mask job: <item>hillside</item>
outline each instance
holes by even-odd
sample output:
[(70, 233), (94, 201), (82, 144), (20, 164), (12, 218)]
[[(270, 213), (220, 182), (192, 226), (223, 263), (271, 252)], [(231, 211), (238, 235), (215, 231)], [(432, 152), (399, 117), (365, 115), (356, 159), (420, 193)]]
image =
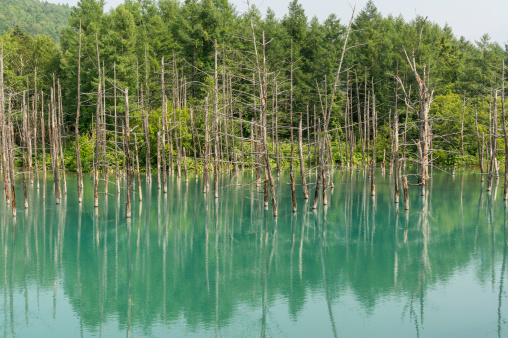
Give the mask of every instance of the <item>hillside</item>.
[(0, 0), (0, 35), (10, 28), (15, 28), (17, 24), (22, 31), (33, 36), (40, 34), (50, 36), (53, 40), (57, 41), (60, 34), (60, 30), (67, 26), (71, 10), (68, 5), (60, 5), (48, 3), (44, 1), (34, 0)]

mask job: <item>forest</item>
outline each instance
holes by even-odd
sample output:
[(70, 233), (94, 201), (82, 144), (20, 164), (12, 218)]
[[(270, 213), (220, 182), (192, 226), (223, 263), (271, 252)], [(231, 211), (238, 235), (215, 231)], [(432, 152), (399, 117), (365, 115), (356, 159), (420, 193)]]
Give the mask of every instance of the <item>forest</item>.
[[(6, 31), (0, 38), (2, 46), (0, 95), (4, 182), (11, 182), (13, 194), (15, 175), (22, 174), (26, 192), (26, 181), (39, 180), (39, 169), (53, 171), (56, 190), (66, 192), (65, 171), (76, 171), (81, 182), (83, 172), (92, 172), (97, 205), (99, 181), (108, 182), (114, 172), (118, 192), (120, 177), (126, 176), (128, 192), (136, 175), (140, 187), (140, 172), (145, 170), (148, 181), (157, 166), (159, 188), (166, 186), (167, 175), (188, 176), (190, 171), (203, 174), (206, 189), (212, 173), (215, 195), (219, 193), (219, 171), (234, 174), (250, 169), (258, 187), (264, 185), (266, 206), (271, 193), (275, 216), (274, 175), (279, 176), (284, 168), (289, 168), (295, 210), (295, 185), (301, 185), (308, 199), (305, 176), (314, 173), (315, 206), (321, 187), (334, 183), (328, 179), (330, 170), (359, 167), (372, 169), (374, 195), (376, 163), (405, 178), (406, 163), (418, 167), (418, 180), (424, 190), (429, 178), (429, 168), (462, 165), (478, 165), (491, 186), (492, 177), (499, 174), (507, 150), (504, 95), (505, 60), (508, 51), (486, 35), (474, 42), (455, 36), (450, 26), (441, 27), (423, 16), (407, 22), (403, 17), (381, 16), (372, 0), (362, 9), (351, 9), (351, 22), (341, 22), (334, 13), (323, 22), (306, 16), (304, 8), (295, 0), (289, 4), (287, 13), (280, 19), (270, 10), (263, 14), (252, 4), (246, 13), (240, 13), (226, 0), (189, 0), (182, 3), (174, 0), (129, 0), (106, 13), (104, 0), (81, 0), (71, 10), (67, 25), (61, 29), (58, 43), (49, 35), (32, 35), (33, 31), (21, 26)], [(296, 183), (295, 174), (303, 181)], [(78, 196), (83, 185), (78, 183)], [(398, 182), (395, 189), (398, 202)]]
[(50, 36), (54, 41), (58, 41), (61, 30), (67, 26), (71, 10), (68, 5), (62, 5), (52, 4), (45, 1), (37, 0), (0, 0), (0, 35), (9, 30), (9, 28), (21, 30), (33, 37), (40, 35)]

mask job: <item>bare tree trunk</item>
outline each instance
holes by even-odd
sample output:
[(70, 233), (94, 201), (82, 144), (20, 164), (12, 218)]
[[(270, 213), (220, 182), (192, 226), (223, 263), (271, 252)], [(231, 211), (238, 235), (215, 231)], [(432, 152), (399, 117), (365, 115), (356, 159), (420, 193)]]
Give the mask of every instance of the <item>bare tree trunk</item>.
[(462, 156), (466, 155), (465, 154), (464, 149), (464, 122), (465, 118), (466, 102), (466, 93), (464, 90), (463, 103), (463, 107), (461, 123), (461, 144)]
[(293, 212), (296, 212), (297, 210), (296, 192), (295, 188), (294, 165), (294, 148), (293, 125), (293, 52), (292, 41), (291, 43), (291, 47), (290, 80), (290, 130), (291, 140), (290, 138), (291, 146), (290, 171), (291, 189)]
[(39, 174), (37, 150), (37, 136), (38, 116), (37, 118), (38, 112), (38, 102), (37, 79), (37, 68), (35, 68), (35, 82), (33, 102), (34, 104), (33, 112), (34, 116), (33, 121), (34, 143), (34, 160), (35, 166), (36, 182), (37, 190), (39, 190)]
[(9, 149), (6, 136), (8, 130), (6, 125), (5, 114), (5, 107), (4, 84), (4, 66), (3, 62), (4, 58), (3, 51), (3, 44), (2, 42), (0, 53), (0, 129), (1, 137), (2, 167), (4, 187), (5, 192), (6, 204), (8, 205), (12, 202), (10, 201), (9, 186), (9, 174), (10, 168), (8, 164), (9, 154)]
[(494, 94), (494, 102), (493, 115), (491, 120), (492, 124), (490, 142), (491, 149), (490, 150), (490, 162), (489, 169), (488, 182), (487, 191), (491, 191), (493, 182), (494, 171), (496, 170), (496, 159), (497, 137), (497, 99), (498, 91), (499, 90), (495, 89)]
[[(320, 150), (318, 160), (316, 164), (318, 172), (317, 174), (316, 181), (314, 199), (312, 209), (317, 209), (317, 207), (319, 200), (320, 190), (320, 186), (322, 182), (322, 178), (321, 174), (322, 164), (323, 160), (321, 156), (321, 149), (322, 147), (320, 145), (319, 150)], [(321, 123), (319, 117), (317, 120), (317, 126), (318, 130), (316, 134), (321, 135)], [(315, 143), (317, 147), (319, 141)]]
[(504, 136), (505, 158), (505, 170), (504, 177), (505, 175), (504, 197), (505, 202), (508, 198), (508, 159), (508, 144), (508, 135), (506, 123), (505, 98), (505, 63), (503, 59), (502, 64), (502, 70), (501, 101), (503, 125)]
[(375, 174), (376, 166), (376, 147), (377, 119), (376, 104), (376, 100), (374, 90), (374, 84), (372, 81), (372, 129), (373, 147), (372, 154), (371, 177), (371, 196), (376, 196), (376, 172)]
[(409, 202), (408, 189), (408, 185), (407, 176), (403, 176), (404, 195), (405, 209), (405, 210), (409, 210)]
[(101, 129), (100, 127), (101, 137), (102, 163), (104, 182), (104, 193), (106, 197), (108, 193), (109, 183), (108, 171), (107, 146), (107, 138), (106, 109), (106, 79), (104, 71), (105, 68), (103, 60), (103, 66), (102, 79), (103, 83), (102, 87), (104, 93), (100, 95), (103, 101), (101, 105)]
[(161, 187), (161, 133), (160, 131), (161, 123), (159, 118), (159, 128), (157, 134), (157, 164), (158, 184), (158, 188), (160, 191)]
[(193, 114), (193, 108), (190, 108), (190, 114), (191, 130), (193, 146), (194, 157), (194, 161), (196, 180), (198, 177), (198, 173), (197, 156), (196, 143), (195, 130)]
[(408, 122), (408, 114), (409, 110), (407, 106), (406, 108), (405, 121), (404, 126), (403, 145), (403, 151), (402, 149), (403, 157), (403, 167), (402, 167), (404, 175), (405, 175), (406, 171), (406, 146), (407, 142)]
[(214, 90), (213, 113), (213, 128), (212, 126), (214, 137), (214, 154), (215, 158), (214, 161), (214, 194), (215, 198), (219, 198), (219, 186), (218, 182), (219, 178), (219, 148), (218, 125), (218, 84), (217, 61), (218, 54), (217, 47), (217, 39), (214, 43), (215, 47), (215, 54), (214, 77)]
[(63, 153), (62, 133), (61, 131), (63, 127), (63, 114), (62, 99), (61, 86), (59, 80), (58, 81), (58, 104), (60, 116), (60, 122), (57, 127), (57, 131), (58, 137), (57, 139), (58, 143), (58, 149), (60, 153), (60, 157), (62, 169), (62, 176), (64, 188), (64, 192), (65, 196), (67, 194), (66, 173), (64, 158)]
[(205, 138), (204, 155), (203, 176), (204, 185), (203, 186), (203, 193), (206, 193), (208, 189), (208, 171), (209, 145), (210, 141), (209, 130), (209, 122), (208, 101), (208, 97), (209, 96), (205, 97)]
[(184, 160), (184, 167), (185, 179), (188, 184), (188, 169), (187, 160), (187, 156), (185, 148), (182, 148)]
[(117, 95), (116, 72), (116, 63), (114, 63), (114, 85), (113, 83), (114, 91), (114, 145), (115, 167), (115, 175), (116, 187), (117, 195), (120, 194), (120, 174), (118, 158), (118, 132), (117, 125), (118, 127), (117, 105)]
[(478, 115), (477, 106), (475, 102), (475, 122), (477, 141), (478, 147), (479, 167), (480, 165), (481, 182), (485, 181), (484, 180), (483, 163), (483, 147), (481, 142), (480, 139), (478, 124)]
[(24, 203), (25, 209), (28, 209), (27, 186), (27, 168), (26, 161), (27, 143), (28, 145), (27, 139), (29, 138), (28, 131), (28, 123), (27, 118), (28, 108), (26, 104), (26, 93), (27, 92), (23, 91), (22, 114), (22, 131), (23, 135), (21, 135), (22, 145), (22, 152), (23, 174), (23, 181)]
[(55, 86), (54, 75), (53, 77), (53, 87), (51, 91), (51, 121), (50, 130), (51, 148), (52, 166), (53, 170), (54, 182), (55, 196), (56, 204), (60, 204), (61, 193), (60, 182), (58, 146), (57, 138), (58, 136), (56, 118), (57, 110), (55, 94)]
[(96, 34), (96, 47), (98, 66), (98, 82), (97, 95), (95, 127), (95, 153), (94, 176), (94, 206), (96, 209), (99, 205), (99, 193), (98, 189), (99, 183), (99, 172), (100, 158), (101, 150), (100, 152), (101, 143), (100, 141), (102, 133), (101, 133), (100, 129), (102, 97), (101, 98), (102, 88), (101, 67), (100, 63), (97, 36)]
[(306, 181), (305, 172), (305, 163), (304, 165), (302, 138), (303, 140), (302, 123), (302, 118), (300, 118), (299, 125), (299, 153), (300, 167), (302, 183), (303, 193), (305, 199), (309, 199), (309, 198)]
[(9, 93), (8, 102), (8, 116), (9, 136), (7, 142), (11, 145), (8, 147), (9, 151), (9, 163), (10, 167), (9, 171), (10, 175), (11, 193), (12, 203), (12, 216), (16, 218), (16, 212), (17, 212), (16, 208), (15, 187), (15, 170), (14, 159), (15, 151), (14, 146), (15, 148), (14, 137), (14, 128), (12, 124), (11, 117), (11, 107), (12, 109), (11, 103), (12, 95), (13, 94)]
[(400, 165), (399, 160), (399, 127), (398, 104), (398, 83), (397, 81), (395, 92), (395, 99), (394, 122), (394, 147), (393, 151), (394, 155), (394, 166), (395, 164), (394, 173), (394, 202), (399, 204), (399, 169)]
[(357, 74), (355, 71), (356, 94), (357, 92), (357, 107), (358, 113), (357, 111), (358, 119), (358, 126), (360, 138), (360, 142), (362, 147), (362, 168), (365, 168), (365, 141), (363, 129), (362, 124), (362, 116), (361, 111), (360, 94), (359, 85)]
[(42, 150), (42, 159), (43, 181), (43, 194), (42, 192), (43, 201), (45, 201), (46, 195), (46, 176), (47, 178), (46, 163), (47, 159), (46, 152), (45, 131), (44, 116), (44, 92), (41, 92), (41, 122)]
[[(79, 123), (81, 104), (81, 59), (82, 37), (82, 32), (81, 21), (80, 19), (79, 40), (78, 55), (78, 59), (77, 96), (77, 109), (75, 125), (75, 147), (76, 161), (77, 181), (77, 185), (78, 203), (82, 204), (82, 199), (83, 195), (82, 190), (82, 169), (80, 152), (79, 137)], [(115, 121), (115, 128), (116, 126), (116, 119)], [(115, 109), (116, 111), (116, 104)]]
[[(26, 102), (24, 103), (26, 111), (25, 112), (26, 114), (25, 129), (23, 137), (25, 143), (23, 147), (26, 152), (27, 150), (28, 162), (28, 169), (30, 184), (33, 185), (34, 181), (33, 165), (32, 161), (32, 157), (31, 136), (32, 138), (29, 118), (30, 112), (29, 113), (30, 103), (30, 98), (29, 77), (27, 76)], [(25, 206), (27, 207), (27, 202)]]
[(164, 57), (162, 57), (161, 66), (161, 76), (162, 98), (162, 109), (161, 113), (162, 123), (162, 138), (161, 142), (162, 164), (162, 169), (161, 169), (163, 176), (163, 192), (167, 194), (167, 178), (166, 155), (166, 141), (165, 143), (166, 138), (167, 108), (167, 99), (165, 93), (165, 82), (164, 61)]
[(127, 185), (126, 192), (126, 218), (131, 218), (131, 201), (132, 187), (131, 166), (130, 143), (130, 132), (129, 115), (128, 88), (126, 88), (124, 93), (125, 97), (125, 146), (126, 164), (125, 168)]
[(141, 180), (140, 169), (138, 152), (137, 139), (136, 133), (135, 135), (134, 133), (135, 139), (135, 154), (136, 158), (135, 159), (136, 161), (138, 185), (139, 201), (142, 201), (142, 193)]
[(176, 112), (177, 106), (179, 111), (179, 119), (178, 123), (180, 134), (175, 129), (175, 143), (177, 154), (177, 177), (180, 178), (181, 176), (181, 147), (178, 140), (181, 140), (181, 118), (180, 120), (181, 111), (178, 86), (179, 82), (178, 79), (178, 75), (176, 65), (176, 59), (173, 51), (173, 120), (176, 121)]
[(147, 183), (151, 186), (152, 179), (151, 176), (152, 175), (151, 170), (150, 142), (149, 135), (149, 125), (148, 116), (150, 111), (149, 102), (149, 97), (148, 74), (148, 62), (146, 44), (145, 47), (145, 84), (146, 92), (145, 90), (146, 98), (145, 100), (143, 93), (143, 90), (141, 89), (142, 100), (142, 104), (144, 108), (144, 118), (145, 140), (146, 158), (145, 163), (145, 167)]

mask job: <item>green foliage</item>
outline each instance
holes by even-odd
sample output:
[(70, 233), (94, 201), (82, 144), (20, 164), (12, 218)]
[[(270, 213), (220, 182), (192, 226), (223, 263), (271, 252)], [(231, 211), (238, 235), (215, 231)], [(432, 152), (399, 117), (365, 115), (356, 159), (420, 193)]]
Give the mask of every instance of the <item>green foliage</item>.
[(62, 5), (52, 4), (45, 1), (35, 0), (0, 0), (0, 34), (10, 30), (15, 32), (20, 31), (34, 37), (38, 35), (43, 35), (51, 37), (54, 41), (58, 41), (61, 30), (67, 25), (67, 21), (71, 13), (71, 8), (67, 5)]

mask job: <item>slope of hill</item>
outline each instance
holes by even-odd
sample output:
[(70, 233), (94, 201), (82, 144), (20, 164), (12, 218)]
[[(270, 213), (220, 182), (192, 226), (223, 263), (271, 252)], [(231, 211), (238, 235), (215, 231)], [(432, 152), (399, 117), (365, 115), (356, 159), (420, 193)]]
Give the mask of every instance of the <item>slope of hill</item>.
[(10, 28), (14, 28), (17, 26), (24, 32), (33, 36), (40, 34), (51, 36), (53, 40), (57, 41), (62, 28), (67, 25), (67, 21), (72, 11), (68, 5), (61, 5), (53, 4), (38, 0), (0, 0), (0, 35)]

